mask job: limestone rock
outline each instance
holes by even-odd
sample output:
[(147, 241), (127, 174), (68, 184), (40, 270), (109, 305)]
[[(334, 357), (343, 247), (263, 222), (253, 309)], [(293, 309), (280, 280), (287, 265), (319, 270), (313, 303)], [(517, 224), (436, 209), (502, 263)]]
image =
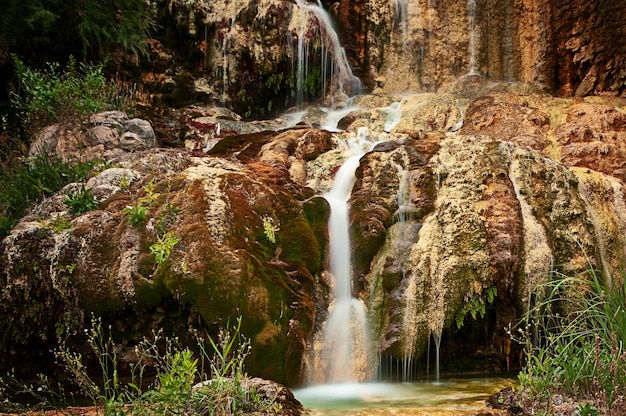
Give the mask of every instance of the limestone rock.
[[(164, 318), (154, 312), (164, 304), (181, 305), (196, 312), (187, 317), (174, 314), (170, 319), (179, 319), (177, 332), (182, 336), (202, 321), (209, 329), (222, 325), (243, 314), (242, 333), (251, 339), (254, 348), (247, 369), (252, 373), (294, 384), (302, 376), (294, 365), (302, 360), (315, 316), (313, 301), (314, 275), (320, 274), (324, 241), (318, 241), (319, 233), (313, 231), (299, 201), (289, 189), (298, 187), (292, 182), (273, 180), (278, 169), (265, 164), (262, 168), (214, 157), (206, 158), (182, 157), (177, 150), (152, 150), (117, 159), (117, 167), (102, 172), (88, 182), (102, 200), (97, 210), (72, 218), (68, 228), (55, 231), (52, 225), (62, 207), (43, 204), (38, 210), (40, 223), (22, 222), (0, 244), (1, 280), (4, 288), (3, 316), (21, 316), (20, 320), (5, 320), (1, 332), (8, 335), (1, 340), (3, 351), (16, 348), (23, 343), (51, 340), (58, 329), (79, 330), (86, 324), (82, 318), (92, 312), (122, 326), (120, 312), (130, 313), (143, 324), (133, 330), (131, 338), (137, 340)], [(153, 246), (166, 238), (177, 238), (170, 253), (161, 264), (155, 260)], [(146, 206), (146, 219), (132, 225), (127, 207)], [(299, 148), (300, 156), (312, 155), (306, 138)], [(275, 225), (275, 240), (269, 239), (264, 220)], [(64, 313), (76, 310), (70, 321)], [(19, 311), (20, 304), (29, 309)]]
[(550, 121), (547, 115), (536, 109), (529, 107), (528, 103), (520, 96), (509, 93), (495, 93), (490, 95), (483, 96), (473, 101), (467, 111), (463, 125), (460, 131), (461, 134), (479, 134), (486, 135), (502, 141), (510, 141), (539, 150), (545, 149), (549, 143), (546, 136), (550, 127)]
[(626, 180), (626, 114), (618, 111), (613, 107), (604, 104), (582, 103), (573, 106), (569, 109), (566, 122), (562, 124), (554, 131), (559, 143), (562, 147), (562, 160), (566, 165), (585, 167), (613, 176), (622, 180)]
[(128, 120), (127, 115), (119, 111), (107, 111), (92, 115), (89, 119), (89, 126), (86, 130), (79, 126), (69, 128), (58, 125), (52, 125), (43, 129), (31, 145), (29, 153), (32, 156), (44, 153), (53, 156), (58, 156), (64, 160), (91, 160), (102, 158), (107, 161), (126, 153), (150, 149), (158, 146), (156, 136), (150, 122), (146, 120), (136, 119)]

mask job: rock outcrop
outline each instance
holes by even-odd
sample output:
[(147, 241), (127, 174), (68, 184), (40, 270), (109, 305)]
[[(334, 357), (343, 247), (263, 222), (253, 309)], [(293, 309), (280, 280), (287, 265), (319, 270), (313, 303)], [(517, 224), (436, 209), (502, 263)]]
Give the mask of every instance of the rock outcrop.
[(447, 89), (461, 76), (479, 74), (493, 81), (518, 81), (536, 84), (551, 93), (566, 97), (592, 95), (624, 96), (626, 81), (623, 69), (626, 63), (626, 47), (618, 40), (626, 35), (622, 22), (626, 14), (626, 4), (622, 1), (600, 4), (578, 0), (565, 3), (552, 0), (523, 1), (467, 0), (417, 2), (377, 0), (347, 0), (321, 2), (332, 19), (339, 40), (347, 56), (344, 63), (324, 64), (324, 60), (334, 61), (335, 50), (326, 36), (328, 21), (306, 10), (315, 3), (260, 0), (198, 2), (175, 0), (155, 0), (151, 2), (161, 29), (151, 42), (151, 70), (144, 74), (141, 82), (151, 93), (156, 102), (169, 106), (181, 106), (197, 100), (227, 105), (246, 117), (268, 117), (303, 101), (325, 100), (332, 104), (333, 67), (348, 64), (370, 92), (398, 93), (411, 92), (439, 92)]
[[(311, 130), (298, 130), (281, 135), (271, 134), (260, 137), (256, 154), (237, 152), (235, 146), (230, 148), (230, 158), (195, 157), (183, 150), (150, 150), (121, 155), (110, 162), (116, 165), (99, 173), (82, 186), (91, 189), (99, 204), (97, 209), (78, 216), (72, 216), (64, 202), (67, 190), (82, 187), (72, 183), (55, 196), (42, 202), (1, 243), (2, 314), (16, 318), (4, 320), (0, 332), (3, 351), (23, 351), (23, 345), (51, 342), (58, 336), (82, 329), (90, 315), (104, 316), (125, 333), (126, 342), (135, 342), (154, 328), (173, 326), (172, 333), (182, 335), (198, 325), (214, 329), (242, 315), (242, 333), (251, 339), (254, 349), (248, 365), (251, 373), (293, 384), (301, 378), (302, 358), (315, 321), (314, 294), (315, 281), (323, 269), (325, 232), (319, 230), (327, 208), (314, 203), (315, 212), (306, 212), (313, 191), (294, 181), (302, 176), (297, 167), (331, 147), (328, 133)], [(136, 316), (130, 328), (121, 316)]]
[[(28, 351), (49, 349), (59, 335), (80, 332), (91, 314), (104, 317), (125, 340), (122, 348), (130, 348), (152, 329), (161, 328), (184, 339), (201, 327), (213, 332), (242, 315), (242, 332), (253, 344), (248, 372), (295, 386), (304, 380), (315, 334), (322, 329), (331, 301), (332, 276), (326, 271), (329, 205), (320, 196), (329, 189), (336, 171), (346, 159), (342, 142), (348, 138), (380, 142), (361, 158), (351, 196), (350, 226), (354, 293), (367, 305), (380, 354), (392, 360), (409, 360), (425, 351), (430, 335), (456, 341), (444, 343), (441, 352), (490, 361), (481, 365), (497, 370), (519, 365), (504, 328), (514, 324), (532, 300), (535, 288), (555, 272), (582, 274), (591, 266), (610, 274), (618, 272), (626, 233), (626, 206), (624, 202), (623, 137), (626, 101), (616, 98), (558, 99), (526, 84), (497, 84), (471, 77), (459, 81), (449, 93), (399, 97), (379, 95), (364, 97), (341, 121), (348, 130), (334, 133), (308, 126), (236, 134), (234, 130), (273, 125), (245, 123), (220, 110), (187, 110), (187, 122), (210, 116), (211, 137), (197, 136), (194, 149), (129, 149), (118, 127), (126, 125), (133, 138), (149, 135), (148, 123), (140, 120), (94, 124), (80, 131), (94, 149), (110, 149), (108, 164), (83, 184), (74, 183), (35, 206), (0, 244), (1, 313), (10, 318), (0, 322), (0, 344), (8, 357), (35, 362)], [(96, 210), (73, 216), (64, 202), (68, 195), (89, 188), (99, 203)], [(69, 134), (49, 148), (66, 157), (77, 134)], [(215, 120), (231, 121), (232, 132), (215, 136)], [(111, 120), (109, 113), (94, 116), (92, 120)], [(97, 135), (92, 130), (105, 128), (114, 133)]]

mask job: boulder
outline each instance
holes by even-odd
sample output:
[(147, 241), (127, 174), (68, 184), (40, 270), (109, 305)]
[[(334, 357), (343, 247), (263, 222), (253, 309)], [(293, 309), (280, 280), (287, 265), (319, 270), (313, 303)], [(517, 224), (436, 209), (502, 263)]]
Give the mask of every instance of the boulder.
[(120, 156), (128, 152), (134, 152), (154, 148), (158, 145), (155, 133), (149, 121), (135, 118), (128, 121), (127, 115), (120, 111), (106, 111), (90, 116), (87, 129), (77, 126), (70, 127), (57, 125), (52, 125), (45, 128), (38, 134), (35, 141), (31, 144), (29, 154), (31, 156), (46, 154), (59, 157), (63, 160), (78, 160), (87, 161), (101, 158), (107, 161)]

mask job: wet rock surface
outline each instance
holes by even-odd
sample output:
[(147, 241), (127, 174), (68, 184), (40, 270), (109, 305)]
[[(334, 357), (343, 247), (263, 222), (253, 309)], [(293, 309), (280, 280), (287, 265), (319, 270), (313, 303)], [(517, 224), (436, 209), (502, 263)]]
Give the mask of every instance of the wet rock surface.
[[(154, 328), (164, 327), (181, 336), (205, 324), (213, 331), (235, 316), (243, 315), (242, 332), (252, 340), (254, 350), (248, 372), (292, 385), (304, 380), (312, 335), (320, 331), (332, 300), (332, 278), (327, 271), (328, 205), (322, 197), (345, 158), (344, 139), (361, 137), (374, 147), (361, 158), (350, 200), (354, 294), (368, 304), (379, 352), (395, 359), (425, 351), (431, 333), (454, 334), (464, 355), (493, 370), (515, 369), (521, 364), (503, 329), (518, 319), (534, 289), (555, 265), (564, 273), (583, 273), (590, 264), (616, 270), (620, 264), (610, 255), (621, 247), (626, 224), (621, 156), (624, 102), (616, 98), (557, 99), (528, 86), (487, 84), (484, 94), (462, 87), (439, 98), (432, 94), (413, 97), (362, 97), (347, 131), (336, 132), (304, 127), (220, 135), (210, 149), (158, 148), (130, 151), (118, 140), (108, 165), (85, 183), (98, 202), (97, 210), (73, 216), (65, 203), (67, 192), (80, 190), (83, 184), (74, 184), (35, 205), (0, 245), (0, 277), (3, 287), (1, 312), (15, 319), (2, 321), (1, 342), (8, 355), (27, 360), (29, 348), (53, 345), (59, 331), (81, 331), (91, 313), (107, 317), (132, 344)], [(239, 122), (236, 114), (214, 108), (186, 108), (187, 120), (209, 117), (213, 120)], [(129, 122), (122, 113), (98, 114), (96, 127), (118, 132)], [(486, 319), (485, 345), (470, 344), (465, 329), (476, 319)], [(168, 235), (176, 240), (167, 259), (157, 263), (154, 247)], [(146, 126), (160, 122), (134, 120), (128, 131), (153, 141)], [(109, 136), (85, 135), (93, 148), (105, 147)], [(404, 116), (389, 130), (383, 120), (392, 111)], [(133, 207), (145, 207), (145, 218), (135, 223), (130, 218)]]

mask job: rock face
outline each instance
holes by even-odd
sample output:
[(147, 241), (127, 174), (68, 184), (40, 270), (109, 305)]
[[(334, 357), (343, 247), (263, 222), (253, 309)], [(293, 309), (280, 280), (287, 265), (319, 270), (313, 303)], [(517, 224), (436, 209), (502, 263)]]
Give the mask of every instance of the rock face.
[[(63, 192), (33, 208), (33, 215), (26, 217), (0, 245), (3, 316), (16, 316), (15, 320), (3, 320), (0, 343), (5, 351), (24, 351), (20, 346), (51, 342), (58, 336), (81, 329), (90, 313), (112, 320), (114, 327), (122, 328), (128, 342), (149, 334), (151, 328), (164, 327), (181, 336), (197, 325), (215, 329), (238, 316), (243, 316), (242, 333), (251, 339), (254, 347), (248, 366), (250, 373), (293, 384), (300, 379), (301, 360), (315, 320), (314, 283), (323, 268), (325, 237), (317, 229), (326, 216), (322, 205), (309, 218), (306, 199), (314, 193), (291, 179), (289, 169), (330, 148), (329, 133), (303, 130), (281, 135), (272, 134), (259, 138), (259, 146), (264, 149), (259, 155), (249, 153), (245, 164), (235, 158), (194, 157), (181, 150), (154, 150), (119, 156), (114, 167), (103, 171), (85, 184), (99, 201), (98, 209), (77, 217), (68, 213)], [(130, 324), (120, 316), (133, 316), (136, 323)], [(144, 217), (132, 216), (143, 209)]]
[[(210, 117), (212, 137), (197, 136), (200, 145), (191, 150), (151, 148), (150, 123), (108, 113), (94, 116), (88, 128), (65, 136), (48, 147), (67, 157), (79, 132), (92, 149), (110, 149), (107, 167), (82, 184), (73, 184), (35, 206), (0, 244), (1, 313), (9, 318), (0, 322), (0, 345), (10, 367), (19, 361), (37, 362), (30, 352), (51, 350), (61, 335), (80, 333), (92, 313), (107, 320), (123, 339), (122, 351), (158, 327), (183, 339), (202, 327), (214, 335), (229, 322), (242, 315), (242, 332), (253, 344), (247, 372), (294, 386), (305, 381), (313, 344), (328, 315), (333, 277), (326, 271), (329, 205), (320, 196), (330, 188), (335, 173), (346, 159), (344, 139), (361, 137), (377, 144), (361, 158), (349, 202), (353, 292), (368, 308), (374, 340), (389, 372), (422, 356), (432, 335), (441, 341), (442, 362), (453, 365), (446, 357), (482, 360), (479, 369), (505, 370), (520, 365), (504, 328), (514, 324), (532, 301), (535, 288), (556, 272), (582, 275), (590, 265), (609, 274), (618, 273), (626, 232), (623, 150), (626, 100), (613, 97), (556, 98), (527, 84), (498, 84), (474, 76), (461, 78), (445, 94), (420, 94), (402, 97), (377, 95), (358, 98), (358, 106), (342, 114), (345, 131), (332, 133), (317, 128), (297, 127), (215, 136), (215, 120), (238, 130), (280, 123), (243, 123), (230, 112), (205, 108), (186, 109), (188, 122)], [(78, 191), (89, 187), (99, 204), (97, 209), (74, 217), (64, 203), (68, 192)], [(460, 364), (448, 370), (477, 370), (476, 364)], [(324, 112), (319, 108), (306, 116), (314, 123)]]
[(107, 161), (130, 152), (140, 151), (153, 148), (158, 145), (155, 133), (149, 121), (136, 118), (130, 119), (125, 113), (118, 111), (108, 111), (93, 115), (89, 119), (86, 128), (76, 128), (68, 129), (64, 126), (57, 124), (49, 126), (42, 131), (30, 147), (30, 156), (44, 153), (57, 156), (65, 160), (92, 160), (98, 158)]
[(420, 89), (435, 91), (467, 73), (479, 73), (493, 80), (516, 80), (541, 84), (549, 90), (565, 96), (597, 94), (624, 95), (624, 62), (626, 51), (623, 44), (610, 41), (624, 36), (624, 27), (618, 23), (626, 16), (626, 3), (620, 1), (602, 5), (583, 1), (563, 2), (544, 0), (534, 1), (508, 0), (504, 1), (480, 0), (430, 1), (426, 2), (342, 0), (338, 3), (327, 2), (346, 34), (344, 42), (354, 65), (372, 81), (369, 85), (376, 88), (378, 82), (387, 91), (395, 92)]
[[(336, 74), (323, 63), (324, 58), (337, 66), (335, 55), (346, 52), (346, 62), (361, 79), (370, 92), (397, 93), (411, 91), (439, 92), (447, 88), (463, 75), (479, 74), (493, 81), (519, 81), (537, 84), (549, 92), (568, 97), (594, 94), (624, 96), (626, 79), (622, 69), (626, 64), (626, 46), (616, 40), (626, 35), (622, 22), (626, 15), (626, 2), (620, 1), (600, 4), (578, 0), (564, 3), (552, 0), (479, 0), (427, 1), (347, 0), (322, 2), (330, 18), (310, 12), (315, 3), (259, 0), (197, 2), (177, 0), (152, 0), (151, 5), (162, 30), (151, 43), (151, 70), (143, 76), (142, 82), (161, 104), (180, 106), (195, 100), (225, 104), (244, 116), (268, 117), (301, 102), (327, 98), (329, 104), (336, 102), (328, 96)], [(335, 48), (326, 36), (331, 19), (342, 48)]]

